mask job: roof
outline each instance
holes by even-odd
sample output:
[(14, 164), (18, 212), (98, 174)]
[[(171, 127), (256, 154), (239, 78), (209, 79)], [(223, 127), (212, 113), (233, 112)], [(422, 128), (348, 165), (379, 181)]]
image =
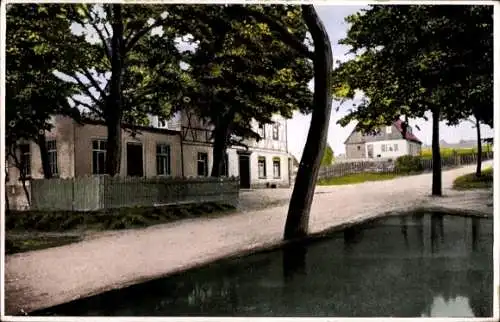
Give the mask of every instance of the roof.
[[(407, 132), (404, 138), (405, 139), (409, 141), (411, 141), (421, 144), (423, 143), (412, 133), (410, 132)], [(403, 130), (402, 126), (403, 122), (402, 121), (398, 119), (393, 124), (400, 133), (403, 134)], [(350, 138), (353, 134), (353, 133), (357, 132), (358, 126), (356, 125), (352, 132), (350, 134), (344, 142), (344, 144), (347, 144)]]
[[(422, 144), (422, 142), (412, 133), (407, 131), (405, 134), (406, 134), (404, 138), (405, 139), (409, 141), (411, 141)], [(399, 131), (403, 134), (403, 130), (402, 125), (403, 124), (402, 120), (396, 120), (393, 124), (398, 130)]]
[[(148, 126), (144, 126), (125, 124), (121, 124), (122, 129), (126, 129), (141, 132), (161, 133), (164, 134), (177, 136), (176, 135), (181, 135), (181, 131), (174, 130), (161, 128), (157, 128)], [(85, 125), (85, 124), (94, 125), (99, 125), (106, 126), (106, 124), (103, 120), (95, 119), (88, 117), (83, 117), (80, 124)], [(80, 122), (76, 122), (77, 124)]]

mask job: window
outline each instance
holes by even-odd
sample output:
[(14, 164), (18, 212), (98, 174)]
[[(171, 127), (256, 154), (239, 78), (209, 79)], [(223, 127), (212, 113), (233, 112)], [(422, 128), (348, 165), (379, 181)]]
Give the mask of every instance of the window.
[(21, 176), (29, 177), (31, 174), (31, 156), (30, 145), (28, 144), (21, 144), (19, 145), (20, 153), (20, 157), (21, 173), (22, 171)]
[(387, 134), (391, 134), (392, 132), (392, 126), (386, 126), (386, 132)]
[(276, 157), (277, 158), (273, 158), (273, 172), (274, 178), (280, 178), (281, 176), (281, 165), (280, 158)]
[(277, 123), (273, 124), (273, 133), (272, 131), (273, 140), (279, 140), (279, 125), (280, 124)]
[(92, 173), (96, 175), (104, 174), (106, 173), (105, 169), (106, 151), (107, 140), (102, 140), (96, 139), (98, 140), (92, 140)]
[(170, 146), (166, 144), (157, 144), (156, 149), (156, 157), (157, 171), (157, 175), (162, 176), (167, 176), (171, 174), (170, 153)]
[(399, 150), (398, 144), (394, 144), (394, 151), (398, 151), (398, 148)]
[(393, 146), (389, 144), (387, 144), (387, 148), (389, 152), (390, 150), (392, 153), (393, 149)]
[(381, 150), (382, 152), (386, 152), (386, 145), (384, 144), (381, 145)]
[(198, 154), (197, 167), (197, 172), (198, 176), (208, 176), (208, 154), (203, 152), (199, 152)]
[(57, 149), (57, 145), (56, 140), (51, 140), (47, 141), (47, 149), (49, 166), (51, 170), (52, 175), (57, 175), (58, 173), (58, 166)]
[(260, 138), (265, 139), (266, 135), (265, 130), (265, 125), (261, 123), (259, 123), (259, 127), (258, 134), (262, 137)]
[(258, 172), (259, 178), (266, 178), (266, 162), (265, 157), (259, 157), (258, 160)]

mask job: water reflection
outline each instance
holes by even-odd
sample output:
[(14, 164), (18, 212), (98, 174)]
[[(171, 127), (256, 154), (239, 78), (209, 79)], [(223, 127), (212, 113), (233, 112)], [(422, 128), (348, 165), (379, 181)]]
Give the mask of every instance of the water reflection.
[(471, 318), (476, 317), (472, 309), (468, 298), (462, 296), (458, 296), (452, 299), (445, 299), (441, 296), (438, 296), (433, 299), (433, 301), (428, 312), (422, 314), (421, 317), (467, 317)]
[(303, 244), (293, 243), (295, 244), (288, 245), (283, 248), (283, 255), (282, 253), (283, 261), (283, 274), (285, 283), (292, 282), (294, 277), (298, 275), (306, 275), (306, 263), (307, 245)]
[(406, 317), (435, 316), (487, 317), (492, 315), (492, 220), (434, 215), (413, 214), (405, 217), (393, 217), (350, 228), (332, 235), (329, 239), (307, 244), (293, 244), (281, 250), (253, 255), (243, 259), (231, 260), (181, 274), (74, 302), (37, 313), (41, 315), (94, 315), (121, 316), (125, 315), (146, 316), (327, 316), (359, 317), (380, 316)]

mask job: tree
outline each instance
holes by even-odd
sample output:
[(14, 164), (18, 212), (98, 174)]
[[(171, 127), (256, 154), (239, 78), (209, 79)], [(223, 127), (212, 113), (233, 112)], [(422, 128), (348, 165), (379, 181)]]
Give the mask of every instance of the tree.
[(80, 54), (71, 67), (59, 70), (64, 78), (79, 86), (82, 98), (72, 96), (72, 101), (81, 108), (85, 108), (91, 116), (104, 120), (108, 131), (108, 140), (106, 158), (106, 172), (113, 176), (120, 172), (121, 141), (121, 129), (124, 122), (134, 125), (148, 123), (147, 114), (154, 114), (165, 120), (174, 111), (172, 107), (180, 102), (185, 76), (180, 66), (181, 56), (175, 45), (175, 40), (178, 35), (175, 26), (175, 20), (171, 19), (166, 5), (77, 4), (67, 6), (70, 13), (66, 18), (75, 26), (88, 31), (82, 33), (88, 38), (94, 36), (97, 40), (80, 42)]
[(307, 139), (290, 202), (284, 233), (284, 238), (288, 240), (302, 237), (308, 234), (309, 216), (315, 189), (319, 168), (326, 144), (332, 103), (331, 90), (331, 73), (333, 66), (333, 56), (329, 38), (325, 28), (312, 5), (302, 5), (302, 13), (314, 43), (314, 54), (313, 58), (314, 68), (314, 96), (312, 117)]
[(326, 146), (326, 148), (321, 162), (321, 166), (331, 166), (334, 160), (334, 153), (332, 149), (328, 143)]
[(20, 140), (37, 142), (41, 152), (42, 166), (45, 178), (51, 178), (52, 174), (49, 166), (47, 150), (45, 139), (45, 131), (49, 131), (52, 127), (50, 121), (51, 115), (59, 113), (72, 116), (76, 118), (79, 112), (70, 106), (67, 97), (76, 93), (73, 85), (65, 83), (53, 75), (53, 71), (71, 62), (71, 48), (78, 41), (77, 37), (64, 32), (70, 28), (68, 23), (63, 17), (68, 13), (64, 6), (14, 4), (8, 6), (7, 19), (8, 32), (6, 42), (6, 151), (9, 158), (20, 171), (22, 184), (29, 202), (29, 198), (25, 184), (28, 174), (24, 173), (24, 168), (17, 156), (18, 152), (18, 144)]
[(280, 34), (269, 27), (269, 22), (259, 22), (253, 15), (263, 14), (274, 22), (287, 27), (299, 40), (304, 41), (307, 31), (300, 14), (300, 8), (293, 6), (249, 6), (243, 17), (239, 6), (214, 6), (183, 6), (174, 8), (169, 12), (185, 18), (192, 17), (194, 19), (182, 19), (186, 24), (178, 23), (182, 33), (192, 35), (191, 43), (197, 43), (197, 50), (186, 59), (192, 83), (189, 92), (189, 108), (213, 127), (213, 167), (210, 175), (216, 177), (222, 174), (225, 150), (231, 145), (246, 146), (245, 139), (261, 139), (260, 135), (252, 129), (253, 120), (263, 124), (273, 123), (272, 116), (277, 113), (290, 119), (294, 110), (311, 111), (312, 94), (308, 87), (308, 83), (312, 77), (312, 64), (298, 52), (280, 39)]
[[(473, 106), (480, 107), (482, 112), (488, 114), (486, 110), (490, 109), (480, 97), (488, 92), (487, 64), (481, 61), (481, 56), (490, 50), (488, 41), (491, 37), (491, 9), (486, 6), (373, 6), (368, 10), (348, 17), (347, 21), (351, 23), (347, 36), (341, 43), (352, 47), (351, 53), (355, 54), (356, 58), (343, 64), (335, 71), (334, 92), (336, 96), (342, 99), (354, 97), (356, 90), (361, 90), (367, 97), (339, 123), (344, 125), (352, 120), (357, 119), (361, 128), (367, 131), (372, 131), (381, 125), (388, 125), (395, 119), (401, 117), (424, 117), (427, 111), (432, 112), (433, 126), (433, 174), (432, 195), (441, 195), (441, 160), (439, 144), (439, 120), (446, 120), (449, 125), (455, 125), (461, 120), (471, 115)], [(465, 62), (478, 63), (477, 67), (470, 68)]]
[(333, 57), (329, 38), (325, 28), (312, 5), (301, 5), (302, 16), (314, 43), (314, 52), (310, 51), (306, 45), (278, 21), (273, 19), (263, 11), (253, 10), (244, 6), (233, 6), (233, 11), (243, 17), (250, 16), (260, 22), (267, 23), (271, 30), (278, 32), (283, 41), (305, 57), (313, 60), (314, 80), (313, 108), (310, 127), (290, 203), (284, 231), (284, 239), (291, 240), (305, 236), (308, 232), (309, 216), (319, 169), (326, 143), (331, 110), (332, 99), (330, 90), (331, 86), (331, 73), (333, 65)]

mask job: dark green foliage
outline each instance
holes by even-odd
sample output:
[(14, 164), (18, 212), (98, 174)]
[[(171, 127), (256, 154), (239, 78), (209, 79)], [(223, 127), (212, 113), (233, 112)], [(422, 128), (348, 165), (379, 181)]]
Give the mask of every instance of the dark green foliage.
[[(66, 98), (78, 92), (75, 86), (58, 79), (53, 73), (56, 69), (66, 68), (73, 60), (73, 49), (79, 38), (69, 33), (70, 23), (64, 17), (68, 13), (66, 5), (59, 5), (9, 4), (7, 8), (6, 67), (6, 94), (5, 98), (6, 136), (6, 151), (12, 165), (18, 168), (22, 168), (18, 159), (17, 142), (22, 139), (34, 141), (42, 144), (41, 148), (43, 153), (45, 141), (39, 142), (39, 137), (52, 128), (50, 121), (51, 115), (58, 113), (72, 116), (77, 118), (79, 112), (70, 105)], [(42, 163), (45, 177), (51, 177), (50, 168), (42, 152)], [(24, 181), (25, 174), (21, 172), (21, 177)]]
[(244, 7), (237, 5), (224, 6), (216, 5), (187, 5), (173, 7), (170, 11), (173, 17), (180, 17), (177, 21), (180, 32), (192, 35), (191, 42), (199, 44), (195, 53), (184, 53), (184, 61), (189, 64), (188, 72), (190, 80), (183, 94), (190, 99), (178, 107), (191, 110), (213, 127), (212, 136), (214, 142), (213, 167), (211, 175), (216, 177), (221, 175), (224, 153), (228, 146), (233, 145), (245, 146), (245, 139), (262, 139), (255, 129), (254, 121), (264, 124), (273, 123), (272, 116), (277, 113), (289, 119), (295, 109), (309, 113), (312, 109), (312, 94), (308, 86), (313, 74), (312, 64), (303, 53), (283, 41), (280, 33), (274, 27), (280, 25), (302, 43), (305, 39), (307, 29), (302, 19), (300, 7), (281, 5), (253, 5)]
[(327, 166), (332, 165), (332, 164), (334, 160), (334, 152), (328, 143), (325, 149), (321, 163), (321, 166)]
[(194, 218), (209, 215), (222, 214), (234, 210), (234, 207), (228, 205), (213, 203), (203, 203), (205, 204), (182, 205), (162, 207), (144, 207), (126, 208), (94, 212), (46, 211), (12, 211), (6, 218), (6, 230), (22, 231), (59, 232), (73, 230), (109, 230), (135, 228), (145, 227), (156, 224), (164, 223), (187, 218)]
[(12, 254), (43, 249), (60, 246), (81, 241), (81, 237), (77, 236), (39, 236), (24, 238), (11, 238), (7, 235), (5, 246), (5, 254), (8, 255)]
[(395, 162), (395, 170), (397, 173), (406, 174), (419, 172), (423, 171), (422, 158), (419, 156), (404, 155), (397, 158)]
[[(433, 117), (433, 163), (440, 165), (438, 122), (444, 120), (450, 125), (455, 125), (472, 115), (486, 123), (492, 123), (493, 35), (492, 6), (443, 6), (439, 5), (393, 6), (375, 6), (346, 18), (351, 25), (347, 35), (340, 43), (350, 46), (355, 58), (342, 64), (334, 73), (333, 91), (338, 100), (352, 99), (357, 91), (362, 91), (366, 97), (338, 122), (344, 126), (353, 120), (358, 120), (358, 127), (368, 132), (381, 125), (389, 125), (393, 120), (403, 116), (407, 119), (425, 117), (425, 112), (431, 112)], [(433, 168), (432, 195), (441, 195), (441, 167), (437, 166)]]

